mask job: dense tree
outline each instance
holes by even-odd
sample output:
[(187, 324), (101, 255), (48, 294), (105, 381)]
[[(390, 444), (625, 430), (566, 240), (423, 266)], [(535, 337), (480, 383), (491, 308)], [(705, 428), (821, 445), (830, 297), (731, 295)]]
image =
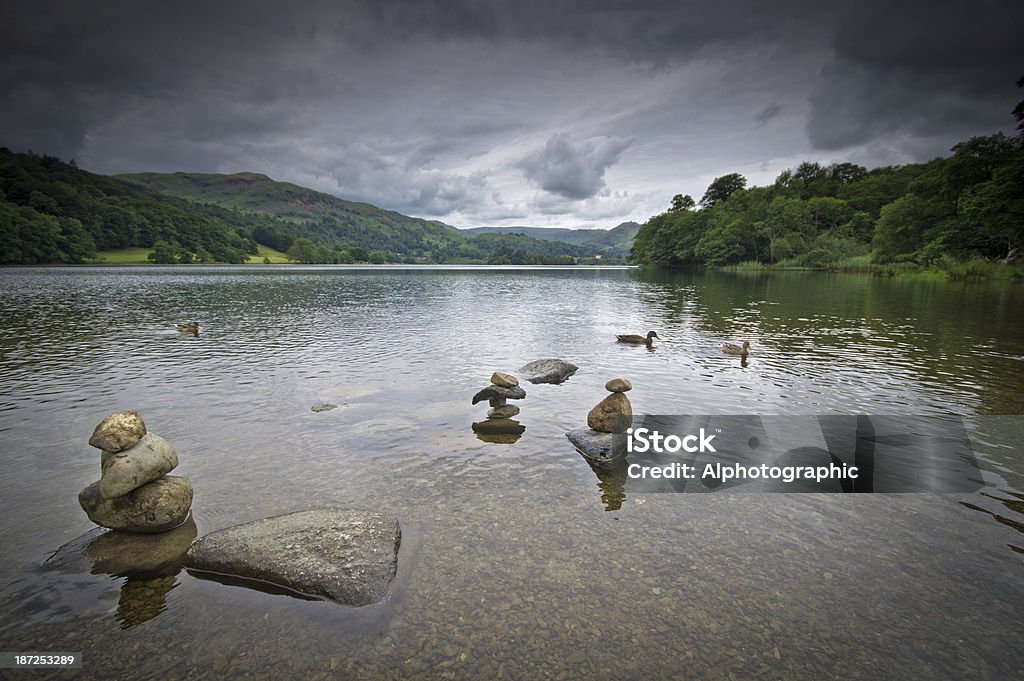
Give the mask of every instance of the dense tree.
[(678, 212), (686, 210), (692, 210), (696, 205), (695, 201), (689, 194), (685, 195), (678, 194), (673, 197), (670, 212)]
[(636, 237), (632, 253), (636, 262), (667, 267), (695, 264), (716, 266), (750, 260), (827, 268), (847, 257), (871, 254), (874, 262), (910, 262), (929, 266), (976, 257), (1011, 261), (1024, 242), (1024, 136), (1012, 138), (997, 134), (970, 139), (953, 147), (951, 155), (925, 163), (868, 170), (848, 162), (829, 166), (808, 162), (781, 173), (772, 186), (744, 189), (741, 175), (733, 174), (715, 179), (697, 210), (682, 207), (682, 195), (674, 196), (671, 209), (646, 221)]
[(744, 188), (747, 181), (745, 177), (738, 173), (733, 173), (720, 177), (716, 178), (708, 187), (700, 203), (701, 207), (710, 208), (714, 206), (719, 202), (727, 200), (735, 192)]
[(160, 264), (172, 264), (177, 262), (177, 249), (171, 244), (163, 240), (159, 240), (154, 244), (152, 252), (149, 253), (148, 258), (152, 262)]
[(315, 263), (319, 262), (319, 252), (317, 247), (308, 237), (300, 237), (295, 239), (287, 252), (289, 259), (303, 263)]

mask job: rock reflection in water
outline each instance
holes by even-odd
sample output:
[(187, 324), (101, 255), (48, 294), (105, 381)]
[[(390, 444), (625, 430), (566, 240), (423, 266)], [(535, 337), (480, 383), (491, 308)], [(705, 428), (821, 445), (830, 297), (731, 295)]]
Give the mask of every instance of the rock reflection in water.
[(175, 529), (160, 534), (140, 534), (114, 531), (97, 528), (84, 534), (61, 547), (43, 564), (43, 568), (68, 573), (86, 573), (126, 578), (122, 584), (115, 618), (125, 627), (136, 626), (154, 618), (166, 609), (167, 594), (177, 585), (177, 577), (183, 566), (185, 554), (198, 532), (191, 515), (187, 521)]
[(620, 510), (626, 498), (625, 489), (625, 484), (627, 480), (628, 462), (625, 456), (612, 459), (604, 463), (597, 463), (585, 457), (592, 470), (597, 476), (599, 481), (597, 485), (601, 493), (601, 501), (605, 506), (605, 511), (615, 511)]

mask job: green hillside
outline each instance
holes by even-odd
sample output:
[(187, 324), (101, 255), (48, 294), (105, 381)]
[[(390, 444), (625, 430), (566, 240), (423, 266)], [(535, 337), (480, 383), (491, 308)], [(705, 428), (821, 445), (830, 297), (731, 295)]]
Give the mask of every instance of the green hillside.
[(365, 203), (353, 202), (287, 182), (277, 182), (262, 174), (245, 172), (232, 174), (175, 173), (171, 174), (149, 173), (118, 175), (118, 179), (167, 195), (251, 213), (272, 216), (290, 223), (288, 230), (266, 231), (255, 234), (256, 241), (287, 252), (293, 238), (303, 236), (319, 244), (331, 247), (357, 248), (394, 253), (414, 258), (429, 258), (434, 251), (447, 251), (458, 246), (463, 240), (443, 226), (431, 221), (411, 217)]
[(577, 245), (587, 247), (592, 251), (591, 255), (627, 256), (632, 248), (634, 238), (641, 226), (636, 222), (625, 222), (610, 230), (596, 229), (571, 229), (516, 226), (508, 227), (481, 227), (459, 230), (462, 234), (472, 235), (491, 234), (519, 234), (538, 239)]
[[(297, 261), (323, 263), (360, 261), (387, 262), (526, 264), (568, 264), (606, 252), (605, 248), (541, 239), (546, 233), (525, 236), (516, 234), (477, 235), (458, 230), (438, 221), (411, 217), (366, 203), (350, 201), (287, 182), (279, 182), (259, 173), (243, 172), (232, 174), (175, 173), (146, 173), (118, 175), (120, 179), (137, 186), (181, 199), (215, 205), (249, 214), (271, 217), (284, 223), (283, 227), (254, 229), (251, 236), (256, 242), (294, 255)], [(628, 254), (627, 247), (616, 252), (622, 258)], [(595, 230), (606, 239), (611, 232)]]
[(149, 191), (114, 178), (88, 172), (54, 157), (14, 152), (0, 147), (0, 264), (75, 263), (93, 259), (97, 251), (157, 247), (173, 261), (243, 262), (258, 249), (251, 235), (258, 230), (277, 230), (287, 226), (282, 221), (266, 216), (254, 216), (216, 206), (201, 204)]

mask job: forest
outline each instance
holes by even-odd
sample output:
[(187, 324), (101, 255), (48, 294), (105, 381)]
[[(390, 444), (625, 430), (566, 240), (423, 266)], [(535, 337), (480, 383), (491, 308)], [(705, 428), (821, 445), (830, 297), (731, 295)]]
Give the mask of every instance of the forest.
[(922, 163), (869, 169), (852, 163), (821, 164), (807, 161), (780, 173), (771, 186), (749, 187), (744, 176), (734, 172), (714, 179), (698, 204), (690, 195), (675, 195), (668, 210), (647, 220), (638, 233), (631, 253), (637, 263), (673, 268), (690, 265), (719, 266), (750, 264), (819, 268), (840, 268), (869, 263), (944, 268), (972, 260), (1012, 262), (1017, 258), (1024, 235), (1024, 101), (1013, 110), (1019, 126), (1016, 137), (1001, 133), (976, 137), (955, 145), (950, 155)]

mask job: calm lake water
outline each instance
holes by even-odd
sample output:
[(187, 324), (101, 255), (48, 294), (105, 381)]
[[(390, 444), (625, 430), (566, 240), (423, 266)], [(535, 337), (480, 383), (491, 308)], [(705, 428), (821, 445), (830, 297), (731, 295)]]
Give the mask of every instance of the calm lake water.
[[(84, 651), (83, 670), (26, 673), (25, 678), (524, 678), (1007, 679), (1024, 675), (1024, 455), (1018, 445), (1024, 435), (1024, 289), (813, 273), (653, 275), (626, 269), (290, 268), (249, 267), (0, 269), (0, 527), (5, 556), (0, 572), (0, 651)], [(307, 601), (199, 579), (185, 571), (124, 577), (39, 567), (57, 548), (93, 527), (77, 505), (77, 492), (99, 476), (99, 452), (86, 445), (93, 428), (106, 414), (139, 409), (150, 430), (172, 442), (196, 493), (192, 511), (200, 533), (272, 515), (319, 506), (367, 508), (394, 512), (404, 528), (398, 576), (387, 602), (364, 609)], [(623, 494), (597, 475), (563, 438), (605, 394), (603, 384), (619, 374), (630, 378), (635, 414), (963, 414), (983, 468), (985, 487), (976, 494), (837, 495), (809, 494)], [(494, 371), (557, 356), (580, 366), (564, 385), (529, 385), (519, 418), (527, 430), (514, 445), (483, 442), (469, 428), (487, 409), (469, 402)], [(654, 330), (662, 339), (652, 350), (616, 344), (614, 335)], [(754, 348), (747, 364), (719, 352), (720, 342), (748, 339)], [(198, 338), (175, 332), (174, 321), (200, 321)], [(312, 413), (320, 401), (338, 404), (334, 411)]]

